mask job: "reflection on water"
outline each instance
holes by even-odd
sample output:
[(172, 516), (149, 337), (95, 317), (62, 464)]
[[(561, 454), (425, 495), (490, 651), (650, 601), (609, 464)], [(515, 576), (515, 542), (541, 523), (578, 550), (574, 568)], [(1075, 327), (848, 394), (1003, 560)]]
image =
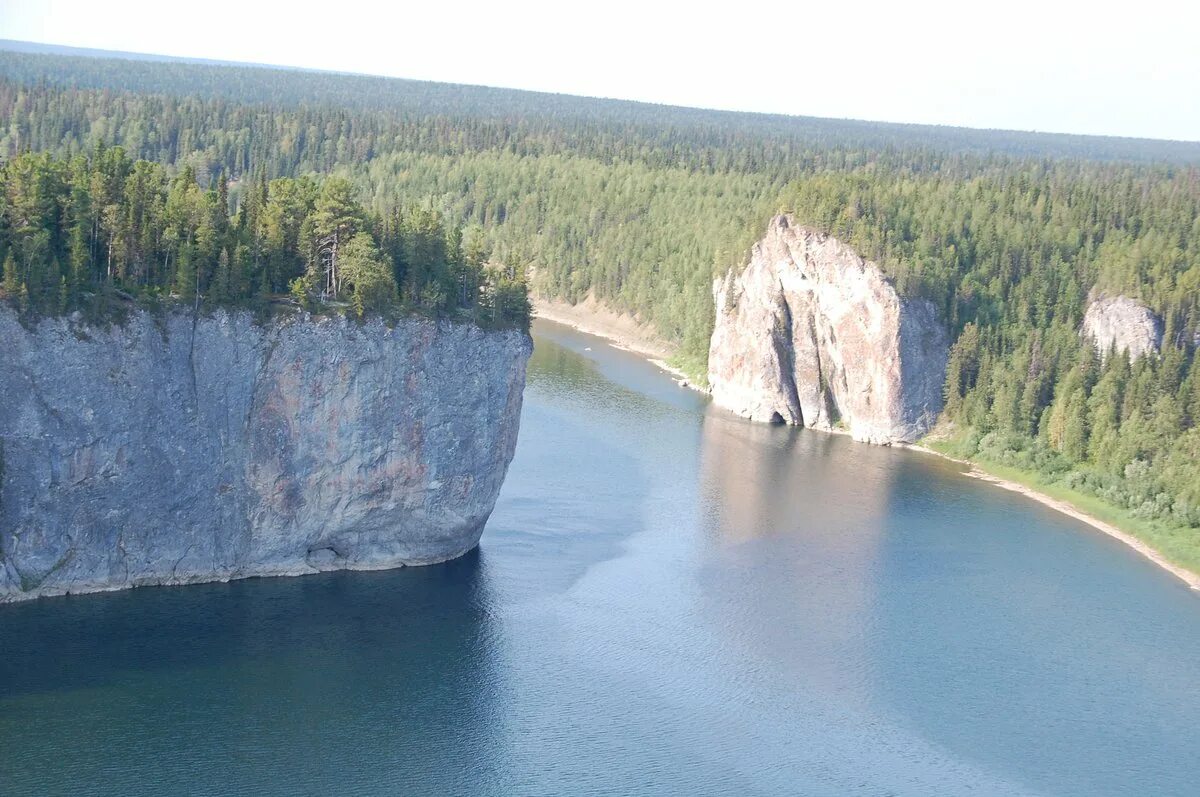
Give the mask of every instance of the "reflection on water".
[[(718, 548), (705, 568), (706, 582), (715, 585), (699, 597), (717, 613), (712, 621), (721, 627), (741, 630), (729, 636), (737, 656), (752, 656), (766, 666), (783, 661), (807, 682), (819, 681), (823, 690), (838, 690), (842, 700), (859, 700), (869, 665), (863, 632), (875, 607), (876, 578), (895, 465), (889, 451), (865, 446), (861, 456), (838, 455), (848, 442), (835, 436), (748, 423), (712, 409), (705, 418), (701, 455), (703, 492), (710, 511), (706, 531)], [(788, 628), (787, 634), (772, 633), (776, 628)]]
[[(484, 558), (477, 552), (444, 567), (236, 582), (230, 584), (141, 590), (19, 605), (0, 615), (5, 640), (0, 694), (1, 792), (5, 794), (170, 794), (295, 793), (287, 784), (336, 783), (346, 792), (407, 782), (431, 788), (467, 792), (476, 775), (496, 766), (501, 752), (474, 728), (495, 725), (500, 676), (491, 662), (496, 628), (486, 622), (490, 599)], [(362, 736), (364, 728), (385, 729), (386, 745)], [(464, 769), (463, 750), (474, 751), (468, 767)]]
[(1112, 542), (1038, 505), (962, 476), (954, 465), (910, 452), (858, 445), (838, 436), (750, 424), (711, 407), (703, 395), (681, 389), (647, 363), (585, 336), (539, 321), (517, 456), (479, 552), (444, 565), (379, 573), (346, 573), (58, 599), (0, 608), (0, 794), (422, 794), (1189, 795), (1200, 780), (1193, 725), (1200, 714), (1200, 603), (1185, 588)]

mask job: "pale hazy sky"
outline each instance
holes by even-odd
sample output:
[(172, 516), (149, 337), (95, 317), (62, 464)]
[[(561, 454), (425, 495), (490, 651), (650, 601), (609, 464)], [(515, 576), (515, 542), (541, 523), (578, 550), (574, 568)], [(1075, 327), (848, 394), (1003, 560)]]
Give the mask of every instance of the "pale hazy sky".
[(717, 4), (613, 0), (578, 3), (529, 0), (382, 2), (323, 0), (319, 3), (203, 0), (145, 2), (138, 0), (0, 0), (0, 37), (88, 47), (267, 63), (718, 108), (892, 121), (1200, 140), (1200, 3), (1195, 0), (1143, 0), (1133, 3), (1010, 0), (1003, 2), (920, 0), (828, 2), (742, 0)]

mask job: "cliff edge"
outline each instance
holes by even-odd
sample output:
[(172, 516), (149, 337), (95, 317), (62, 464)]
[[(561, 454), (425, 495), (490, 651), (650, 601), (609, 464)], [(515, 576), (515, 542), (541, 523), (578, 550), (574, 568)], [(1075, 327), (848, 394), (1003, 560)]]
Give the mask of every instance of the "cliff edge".
[(773, 218), (764, 237), (754, 246), (746, 269), (732, 270), (714, 282), (716, 317), (710, 348), (708, 377), (715, 403), (754, 420), (780, 422), (825, 430), (844, 428), (857, 440), (882, 444), (917, 440), (932, 426), (941, 410), (949, 340), (932, 304), (924, 299), (902, 299), (879, 268), (833, 237), (795, 224), (787, 215)]
[(5, 341), (0, 393), (0, 601), (137, 586), (431, 563), (457, 557), (477, 545), (515, 450), (530, 339), (523, 331), (490, 332), (468, 325), (409, 318), (390, 327), (377, 319), (362, 325), (341, 317), (313, 318), (303, 315), (256, 324), (249, 314), (218, 312), (205, 318), (177, 311), (158, 318), (138, 310), (122, 326), (90, 327), (70, 318), (48, 319), (27, 330), (8, 307), (0, 310), (0, 339)]

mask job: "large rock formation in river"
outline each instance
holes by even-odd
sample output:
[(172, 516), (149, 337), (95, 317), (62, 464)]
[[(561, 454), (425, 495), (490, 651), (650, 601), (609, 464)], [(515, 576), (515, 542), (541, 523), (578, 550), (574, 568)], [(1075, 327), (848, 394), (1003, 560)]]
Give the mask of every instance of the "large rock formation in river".
[(530, 339), (524, 332), (486, 332), (470, 325), (410, 319), (390, 327), (378, 320), (361, 325), (345, 319), (299, 316), (258, 325), (245, 312), (194, 318), (185, 312), (156, 317), (138, 311), (123, 325), (97, 329), (68, 319), (44, 320), (27, 330), (9, 309), (0, 309), (0, 446), (0, 600), (128, 587), (431, 563), (461, 555), (475, 546), (496, 499), (515, 448)]
[(949, 337), (928, 300), (901, 298), (879, 268), (833, 237), (796, 225), (788, 216), (773, 218), (763, 239), (754, 246), (746, 269), (732, 270), (714, 283), (716, 320), (709, 353), (709, 381), (715, 403), (755, 420), (781, 422), (827, 430), (843, 427), (857, 440), (884, 444), (917, 439), (928, 430), (941, 410)]
[(1163, 324), (1161, 319), (1142, 303), (1123, 295), (1109, 296), (1102, 294), (1092, 294), (1084, 317), (1082, 331), (1083, 336), (1092, 341), (1102, 357), (1112, 351), (1127, 352), (1131, 360), (1160, 351), (1163, 334)]

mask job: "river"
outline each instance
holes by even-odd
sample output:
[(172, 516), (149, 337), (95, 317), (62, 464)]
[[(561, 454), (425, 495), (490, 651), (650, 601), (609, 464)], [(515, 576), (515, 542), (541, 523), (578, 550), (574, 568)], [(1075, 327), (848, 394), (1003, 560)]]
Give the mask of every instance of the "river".
[(434, 567), (237, 582), (49, 599), (0, 608), (0, 795), (775, 795), (1195, 795), (1200, 781), (1200, 596), (1119, 543), (1028, 499), (964, 476), (957, 465), (916, 452), (868, 446), (816, 432), (752, 424), (721, 411), (637, 357), (562, 326), (538, 321), (517, 455), (479, 550), (459, 560)]

